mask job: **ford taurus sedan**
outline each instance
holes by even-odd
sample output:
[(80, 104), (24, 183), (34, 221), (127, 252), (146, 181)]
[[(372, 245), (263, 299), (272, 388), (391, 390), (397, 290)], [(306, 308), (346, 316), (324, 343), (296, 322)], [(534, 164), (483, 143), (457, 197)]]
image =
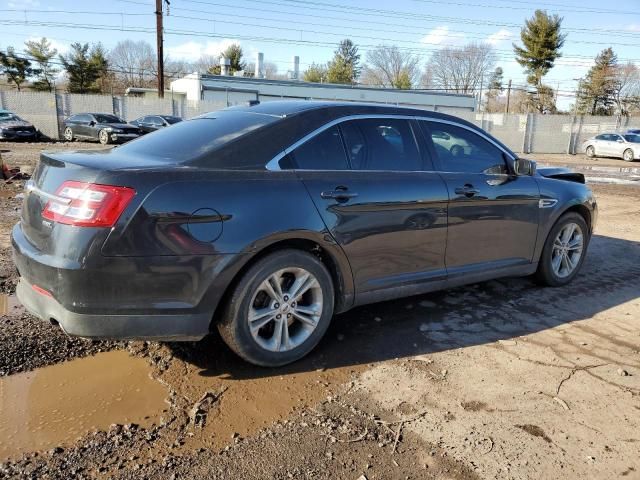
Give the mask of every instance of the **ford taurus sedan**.
[(640, 135), (631, 133), (624, 134), (610, 133), (604, 133), (596, 136), (584, 141), (583, 148), (586, 154), (590, 159), (598, 156), (605, 157), (617, 157), (630, 162), (640, 158)]
[[(230, 348), (245, 360), (265, 367), (293, 362), (311, 351), (325, 333), (333, 315), (361, 305), (500, 277), (534, 275), (543, 285), (562, 286), (573, 280), (582, 266), (597, 217), (596, 203), (581, 174), (562, 169), (537, 169), (534, 161), (522, 159), (484, 131), (457, 117), (400, 107), (316, 102), (272, 102), (254, 106), (227, 109), (174, 125), (109, 151), (43, 153), (25, 197), (20, 221), (11, 232), (14, 257), (19, 272), (18, 299), (34, 314), (59, 326), (71, 336), (118, 339), (199, 340), (216, 327)], [(444, 134), (464, 142), (464, 149), (447, 149), (438, 143)]]
[(136, 138), (141, 135), (138, 127), (128, 124), (116, 115), (99, 113), (81, 113), (70, 117), (64, 121), (64, 137), (66, 141), (72, 141), (77, 139), (84, 140), (96, 140), (105, 145), (113, 143), (122, 143)]

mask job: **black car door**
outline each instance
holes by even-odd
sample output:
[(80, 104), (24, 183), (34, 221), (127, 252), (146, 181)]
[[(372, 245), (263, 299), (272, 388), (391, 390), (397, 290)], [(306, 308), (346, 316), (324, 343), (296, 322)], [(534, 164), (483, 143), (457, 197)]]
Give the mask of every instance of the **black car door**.
[(421, 121), (429, 145), (433, 149), (436, 166), (447, 185), (450, 196), (446, 264), (450, 280), (463, 276), (530, 264), (533, 256), (539, 221), (539, 190), (536, 180), (530, 176), (520, 176), (513, 174), (506, 152), (489, 137), (483, 135), (468, 127), (447, 122), (431, 121)]
[(73, 130), (75, 135), (83, 137), (91, 137), (92, 135), (90, 123), (93, 119), (92, 115), (86, 114), (81, 114), (74, 117), (74, 123)]
[(446, 239), (447, 191), (443, 180), (425, 164), (416, 133), (417, 126), (407, 119), (382, 117), (349, 120), (329, 128), (290, 152), (290, 159), (308, 190), (330, 233), (343, 249), (351, 264), (356, 293), (356, 302), (388, 298), (431, 290), (444, 283), (446, 275), (444, 260)]

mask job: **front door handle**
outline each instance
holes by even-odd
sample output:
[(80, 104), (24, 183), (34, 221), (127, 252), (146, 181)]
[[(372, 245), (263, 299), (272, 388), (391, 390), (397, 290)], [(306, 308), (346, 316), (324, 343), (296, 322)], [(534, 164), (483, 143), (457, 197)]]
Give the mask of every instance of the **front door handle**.
[(343, 202), (358, 196), (358, 194), (354, 192), (349, 192), (347, 187), (341, 186), (337, 186), (334, 190), (321, 192), (320, 196), (324, 199), (334, 199)]
[(455, 188), (455, 193), (458, 195), (463, 195), (470, 198), (479, 193), (481, 191), (473, 187), (474, 186), (470, 184), (466, 184), (462, 187), (459, 187)]

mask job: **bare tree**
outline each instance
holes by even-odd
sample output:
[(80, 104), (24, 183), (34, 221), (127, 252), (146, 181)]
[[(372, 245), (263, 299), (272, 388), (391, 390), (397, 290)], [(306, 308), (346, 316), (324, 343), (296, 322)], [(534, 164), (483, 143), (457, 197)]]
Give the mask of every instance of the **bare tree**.
[(616, 79), (615, 103), (618, 113), (628, 116), (631, 112), (640, 110), (640, 68), (632, 63), (618, 66), (615, 73)]
[(219, 64), (219, 55), (203, 54), (193, 65), (193, 69), (197, 72), (202, 74), (206, 74), (210, 69)]
[(401, 51), (398, 47), (381, 45), (372, 50), (368, 51), (366, 57), (367, 62), (363, 70), (361, 78), (362, 83), (372, 85), (407, 89), (418, 84), (420, 80), (419, 61), (419, 57), (410, 53)]
[(116, 45), (111, 51), (109, 55), (109, 62), (113, 69), (116, 70), (116, 78), (121, 83), (123, 88), (132, 87), (148, 87), (153, 84), (155, 76), (155, 53), (152, 46), (145, 41), (135, 41), (127, 39), (119, 42)]
[(495, 57), (492, 47), (488, 44), (473, 42), (459, 48), (450, 47), (444, 48), (433, 53), (427, 67), (431, 72), (434, 84), (438, 88), (457, 93), (467, 94), (474, 93), (479, 90), (482, 79), (489, 80), (489, 72), (495, 67)]

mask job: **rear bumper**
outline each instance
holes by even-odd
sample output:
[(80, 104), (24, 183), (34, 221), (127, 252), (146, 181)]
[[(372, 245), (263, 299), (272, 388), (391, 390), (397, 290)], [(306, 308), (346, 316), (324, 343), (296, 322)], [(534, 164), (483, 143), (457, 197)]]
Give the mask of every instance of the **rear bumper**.
[[(13, 259), (21, 277), (18, 288), (18, 299), (30, 312), (46, 321), (54, 320), (70, 335), (99, 339), (120, 339), (188, 341), (201, 339), (208, 334), (215, 310), (229, 280), (226, 267), (234, 257), (230, 255), (134, 257), (107, 257), (97, 254), (93, 248), (81, 249), (78, 260), (65, 258), (64, 251), (78, 246), (67, 242), (62, 254), (50, 255), (44, 253), (31, 244), (18, 223), (12, 231)], [(46, 295), (34, 289), (34, 285), (52, 295)], [(87, 263), (90, 257), (94, 263)]]
[(66, 309), (53, 298), (37, 291), (22, 277), (18, 284), (16, 292), (18, 299), (30, 313), (46, 321), (56, 321), (66, 333), (70, 335), (94, 339), (114, 339), (123, 340), (127, 339), (169, 341), (192, 341), (199, 340), (207, 334), (211, 316), (206, 314), (154, 315), (112, 315), (104, 314), (96, 315), (75, 313)]

